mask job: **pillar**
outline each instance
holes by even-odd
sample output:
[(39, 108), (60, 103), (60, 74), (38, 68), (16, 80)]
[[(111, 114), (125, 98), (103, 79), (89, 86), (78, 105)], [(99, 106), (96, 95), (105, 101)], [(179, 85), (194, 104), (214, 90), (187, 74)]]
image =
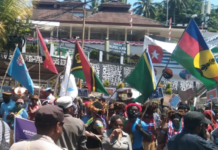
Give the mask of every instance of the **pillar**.
[(123, 65), (123, 62), (124, 58), (123, 54), (121, 54), (120, 59), (120, 64)]
[(99, 62), (102, 62), (103, 58), (103, 52), (101, 51), (99, 51)]
[(145, 33), (145, 35), (149, 36), (150, 32), (149, 34), (149, 30), (146, 30)]
[(59, 27), (57, 27), (57, 32), (56, 37), (58, 38)]
[(33, 37), (36, 37), (36, 31), (33, 32)]
[(69, 38), (71, 39), (72, 37), (72, 26), (70, 26)]
[(91, 28), (89, 26), (88, 31), (88, 40), (90, 40)]
[(107, 28), (106, 37), (107, 38), (109, 39), (109, 28)]
[(125, 41), (127, 41), (127, 29), (125, 29)]
[(130, 62), (130, 56), (129, 58), (130, 54), (130, 45), (128, 41), (127, 40), (126, 45), (127, 52), (128, 60), (127, 60), (129, 64)]
[(106, 55), (106, 60), (109, 60), (109, 53), (108, 55), (109, 49), (109, 42), (108, 38), (106, 38), (105, 43), (105, 51), (107, 52)]

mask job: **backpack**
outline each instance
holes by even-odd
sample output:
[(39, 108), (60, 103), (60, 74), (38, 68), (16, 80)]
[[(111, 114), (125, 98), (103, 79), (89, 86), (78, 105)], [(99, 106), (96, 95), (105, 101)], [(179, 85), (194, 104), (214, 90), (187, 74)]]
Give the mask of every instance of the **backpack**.
[(3, 121), (1, 119), (2, 127), (2, 140), (0, 144), (0, 150), (9, 150), (9, 147), (7, 143), (6, 144), (5, 135), (5, 126)]

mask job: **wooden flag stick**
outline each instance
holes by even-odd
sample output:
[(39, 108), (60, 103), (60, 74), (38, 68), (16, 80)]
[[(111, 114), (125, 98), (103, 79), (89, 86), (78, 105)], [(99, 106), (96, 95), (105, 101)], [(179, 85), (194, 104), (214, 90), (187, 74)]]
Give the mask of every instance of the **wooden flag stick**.
[[(41, 88), (40, 85), (41, 87), (40, 82), (41, 82), (40, 71), (41, 67), (40, 69), (40, 62), (39, 49), (39, 39), (37, 30), (36, 30), (37, 36), (37, 51), (38, 55), (39, 69), (39, 87), (38, 96), (40, 100), (40, 90)], [(37, 25), (36, 28), (37, 29)]]
[(10, 61), (6, 71), (3, 79), (2, 82), (0, 90), (1, 93), (3, 87), (4, 81), (6, 77), (7, 73), (12, 61), (16, 50), (18, 46), (18, 44), (16, 44), (16, 47), (13, 53), (12, 59)]

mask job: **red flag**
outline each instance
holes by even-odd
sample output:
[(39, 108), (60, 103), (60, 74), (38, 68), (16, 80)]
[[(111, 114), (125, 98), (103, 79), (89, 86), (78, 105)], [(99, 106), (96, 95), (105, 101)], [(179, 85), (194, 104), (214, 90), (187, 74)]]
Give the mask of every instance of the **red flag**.
[(36, 28), (39, 40), (38, 42), (39, 48), (39, 55), (42, 56), (44, 64), (44, 68), (46, 68), (55, 73), (58, 74), (58, 72), (56, 68), (50, 55), (45, 43), (43, 38), (38, 28)]
[(162, 62), (163, 54), (162, 48), (158, 46), (154, 45), (148, 45), (149, 54), (152, 61), (152, 63), (161, 63)]

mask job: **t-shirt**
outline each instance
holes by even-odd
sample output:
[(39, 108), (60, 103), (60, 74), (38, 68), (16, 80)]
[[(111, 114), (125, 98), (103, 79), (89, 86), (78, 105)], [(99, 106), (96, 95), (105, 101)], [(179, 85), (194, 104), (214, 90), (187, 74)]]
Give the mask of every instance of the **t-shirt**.
[[(30, 118), (28, 119), (33, 121), (35, 117), (35, 113), (28, 112), (29, 117)], [(37, 105), (33, 106), (31, 105), (29, 106), (33, 111), (39, 108), (40, 106), (41, 105)]]
[(3, 102), (1, 105), (1, 114), (3, 117), (3, 121), (7, 122), (5, 123), (10, 123), (11, 121), (12, 120), (8, 120), (6, 119), (10, 112), (12, 112), (12, 110), (13, 110), (15, 106), (15, 102), (11, 100), (10, 100), (8, 104), (7, 102), (7, 104)]
[[(21, 118), (28, 119), (28, 114), (26, 110), (24, 109), (22, 109), (19, 111), (14, 110), (14, 113), (16, 113), (16, 117)], [(14, 122), (13, 120), (10, 126), (13, 131), (14, 128)]]
[(55, 98), (51, 93), (47, 98), (47, 100), (54, 101), (55, 99)]
[[(142, 148), (143, 135), (137, 130), (136, 131), (136, 126), (139, 122), (140, 120), (138, 117), (135, 122), (125, 121), (124, 124), (124, 131), (128, 133), (130, 136), (132, 143), (132, 149), (135, 149)], [(148, 131), (147, 126), (147, 124), (143, 121), (141, 121), (141, 125), (144, 131)]]
[(87, 122), (90, 118), (90, 117), (86, 115), (82, 117), (82, 121), (83, 121), (85, 125)]

